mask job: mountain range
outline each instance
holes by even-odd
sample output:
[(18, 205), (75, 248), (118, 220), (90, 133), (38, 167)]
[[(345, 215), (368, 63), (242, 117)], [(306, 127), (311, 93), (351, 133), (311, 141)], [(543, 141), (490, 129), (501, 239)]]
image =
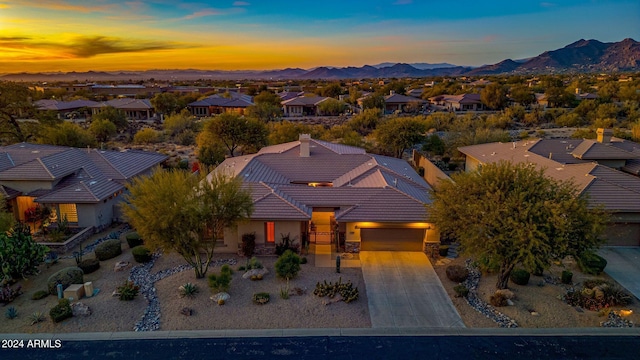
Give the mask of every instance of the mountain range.
[(519, 60), (507, 59), (495, 64), (477, 67), (459, 66), (446, 63), (433, 64), (425, 63), (406, 64), (402, 63), (384, 63), (359, 67), (319, 67), (311, 69), (291, 68), (277, 70), (261, 71), (242, 70), (234, 71), (188, 69), (184, 70), (160, 70), (101, 72), (91, 71), (85, 72), (23, 73), (8, 74), (0, 76), (0, 80), (33, 82), (40, 81), (77, 81), (81, 82), (114, 81), (167, 80), (191, 80), (208, 79), (223, 80), (259, 79), (278, 80), (305, 79), (345, 79), (426, 77), (433, 76), (467, 76), (509, 74), (539, 74), (581, 72), (631, 72), (640, 71), (640, 43), (630, 38), (618, 42), (604, 43), (597, 40), (579, 40), (560, 49), (545, 52), (535, 57)]

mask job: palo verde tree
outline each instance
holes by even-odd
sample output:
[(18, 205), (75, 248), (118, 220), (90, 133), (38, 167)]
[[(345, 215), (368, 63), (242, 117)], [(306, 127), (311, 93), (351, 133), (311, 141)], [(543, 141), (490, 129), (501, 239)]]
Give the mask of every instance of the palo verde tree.
[(380, 147), (397, 158), (401, 158), (405, 150), (423, 141), (427, 130), (427, 124), (423, 117), (394, 117), (379, 125), (374, 132), (375, 139)]
[(248, 152), (256, 152), (267, 143), (268, 127), (261, 121), (250, 117), (246, 118), (230, 113), (225, 113), (217, 116), (205, 123), (203, 131), (198, 138), (198, 146), (204, 146), (210, 143), (216, 143), (224, 145), (231, 157), (236, 156), (236, 151), (240, 147), (243, 153)]
[(241, 180), (216, 171), (207, 177), (207, 169), (203, 169), (195, 175), (181, 170), (166, 171), (158, 170), (149, 176), (136, 178), (127, 187), (129, 194), (122, 208), (126, 219), (145, 240), (146, 245), (168, 252), (178, 252), (194, 270), (196, 278), (204, 278), (213, 255), (216, 238), (225, 228), (232, 227), (249, 217), (254, 209), (251, 194), (241, 188)]
[(496, 289), (507, 289), (509, 275), (516, 265), (521, 265), (530, 270), (548, 268), (553, 260), (569, 255), (577, 255), (601, 245), (600, 236), (608, 219), (607, 215), (600, 207), (590, 208), (586, 196), (579, 194), (573, 183), (556, 181), (544, 175), (544, 171), (526, 163), (514, 164), (507, 162), (485, 164), (476, 171), (457, 174), (452, 177), (452, 181), (442, 183), (431, 195), (433, 201), (427, 208), (431, 220), (442, 232), (458, 240), (463, 251), (475, 257), (482, 263), (499, 270)]

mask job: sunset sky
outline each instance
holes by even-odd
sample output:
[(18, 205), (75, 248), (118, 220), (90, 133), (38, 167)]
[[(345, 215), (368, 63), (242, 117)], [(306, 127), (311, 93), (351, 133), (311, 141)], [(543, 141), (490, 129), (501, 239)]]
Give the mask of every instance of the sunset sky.
[(583, 38), (611, 42), (630, 37), (640, 41), (640, 1), (634, 0), (467, 1), (425, 0), (312, 1), (252, 0), (243, 1), (107, 0), (0, 0), (0, 73), (56, 71), (171, 69), (278, 69), (290, 67), (311, 68), (317, 66), (359, 66), (384, 62), (445, 62), (461, 65), (479, 65), (498, 62), (507, 58), (517, 59), (535, 56), (546, 50), (556, 49)]

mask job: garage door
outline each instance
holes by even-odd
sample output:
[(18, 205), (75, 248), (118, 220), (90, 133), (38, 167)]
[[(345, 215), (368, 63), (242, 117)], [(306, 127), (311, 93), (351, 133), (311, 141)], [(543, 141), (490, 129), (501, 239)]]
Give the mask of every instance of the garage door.
[(361, 229), (361, 250), (366, 251), (423, 251), (423, 240), (426, 229), (386, 228), (377, 228), (373, 229)]
[(607, 240), (605, 245), (612, 246), (640, 246), (640, 224), (635, 224), (631, 223), (625, 224), (620, 223), (616, 223), (607, 227), (604, 232), (604, 236)]

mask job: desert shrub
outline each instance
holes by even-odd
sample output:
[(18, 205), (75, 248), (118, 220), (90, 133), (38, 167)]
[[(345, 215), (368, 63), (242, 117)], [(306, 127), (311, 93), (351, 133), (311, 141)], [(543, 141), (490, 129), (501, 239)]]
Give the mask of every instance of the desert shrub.
[(44, 290), (40, 290), (36, 292), (31, 296), (32, 301), (33, 300), (39, 300), (49, 296), (49, 292), (48, 292)]
[(152, 256), (150, 250), (144, 246), (143, 245), (139, 245), (139, 246), (134, 247), (131, 252), (133, 256), (135, 261), (139, 263), (144, 263), (148, 262), (152, 260)]
[(209, 287), (215, 292), (228, 292), (232, 278), (232, 274), (231, 269), (228, 265), (224, 264), (221, 268), (220, 274), (210, 274), (208, 277)]
[(131, 249), (137, 246), (143, 245), (143, 241), (139, 234), (137, 232), (133, 232), (126, 235), (125, 238), (129, 247)]
[(276, 274), (280, 277), (288, 280), (294, 278), (301, 269), (300, 264), (300, 257), (291, 250), (286, 250), (278, 259), (275, 264)]
[(446, 257), (448, 255), (449, 247), (448, 245), (440, 245), (439, 248), (439, 255), (442, 257)]
[(258, 261), (256, 257), (252, 257), (249, 261), (246, 267), (246, 270), (258, 269), (262, 269), (263, 267), (263, 265)]
[(259, 293), (254, 293), (252, 297), (252, 301), (256, 304), (258, 305), (262, 305), (268, 303), (270, 299), (270, 294), (265, 292), (261, 292)]
[(180, 297), (184, 297), (193, 298), (199, 291), (198, 287), (194, 284), (189, 282), (179, 287), (179, 291)]
[(308, 260), (306, 257), (301, 257), (300, 264), (305, 264), (309, 261)]
[(446, 269), (446, 275), (448, 279), (454, 282), (459, 283), (460, 283), (467, 279), (468, 275), (469, 275), (468, 271), (465, 267), (458, 265), (449, 265)]
[(530, 273), (526, 270), (522, 269), (515, 269), (510, 273), (510, 278), (512, 282), (518, 285), (527, 285), (529, 281), (530, 277)]
[(607, 264), (607, 260), (600, 256), (590, 251), (585, 251), (577, 258), (577, 262), (580, 268), (584, 273), (592, 275), (598, 275), (603, 271)]
[(5, 317), (8, 319), (13, 319), (17, 317), (18, 316), (18, 312), (15, 307), (11, 306), (12, 307), (7, 308), (5, 312)]
[(88, 274), (92, 273), (96, 271), (100, 268), (100, 264), (98, 260), (96, 259), (86, 259), (81, 261), (78, 265), (79, 268), (83, 270), (84, 274)]
[(134, 135), (133, 140), (134, 144), (148, 144), (157, 143), (162, 140), (162, 133), (146, 126), (145, 128), (141, 129)]
[(67, 267), (51, 275), (48, 279), (47, 283), (49, 294), (53, 295), (57, 295), (57, 284), (62, 284), (63, 288), (65, 288), (72, 284), (84, 284), (83, 277), (84, 273), (81, 268), (75, 267)]
[(498, 292), (490, 296), (490, 304), (495, 307), (502, 307), (507, 305), (507, 299), (505, 295), (502, 293)]
[(469, 289), (465, 286), (461, 284), (458, 284), (453, 288), (456, 294), (456, 297), (465, 297), (468, 295), (469, 291)]
[(11, 233), (0, 232), (0, 284), (3, 281), (9, 281), (20, 278), (25, 278), (28, 276), (37, 274), (39, 265), (44, 262), (45, 256), (47, 254), (48, 248), (34, 241), (31, 236), (28, 227), (25, 228), (17, 226)]
[(45, 321), (46, 318), (42, 312), (33, 312), (28, 318), (30, 322), (30, 325), (34, 325), (41, 322)]
[(255, 250), (255, 240), (256, 236), (255, 232), (251, 232), (253, 233), (246, 233), (242, 235), (242, 243), (241, 248), (244, 256), (250, 259), (253, 255)]
[(140, 287), (131, 281), (127, 280), (123, 285), (117, 288), (117, 292), (119, 293), (119, 299), (123, 301), (128, 301), (132, 300), (138, 295)]
[(62, 321), (68, 318), (72, 317), (72, 309), (68, 299), (60, 299), (58, 304), (51, 309), (49, 313), (50, 317), (53, 322), (57, 323)]
[(563, 270), (561, 274), (561, 282), (564, 284), (571, 284), (572, 282), (572, 278), (573, 274), (572, 272), (567, 270)]
[(338, 282), (334, 283), (325, 281), (322, 283), (318, 282), (314, 290), (313, 294), (320, 297), (328, 296), (329, 298), (333, 298), (337, 294), (339, 294), (345, 303), (350, 303), (350, 302), (358, 299), (359, 295), (359, 291), (357, 287), (354, 288), (350, 280), (343, 284), (340, 276)]
[(95, 256), (99, 261), (103, 261), (111, 259), (121, 254), (122, 253), (120, 239), (109, 239), (97, 245), (94, 251), (95, 252)]
[(633, 302), (633, 297), (627, 291), (612, 283), (598, 279), (594, 279), (585, 281), (582, 289), (571, 289), (564, 295), (564, 301), (573, 306), (578, 306), (592, 311), (596, 311), (614, 306), (621, 306), (628, 305)]
[(21, 285), (16, 286), (15, 288), (12, 288), (8, 285), (10, 284), (6, 284), (0, 287), (0, 303), (2, 303), (7, 304), (11, 302), (18, 296), (22, 293), (21, 289)]
[(295, 243), (295, 238), (293, 239), (292, 240), (289, 233), (285, 235), (281, 233), (281, 242), (277, 244), (276, 245), (276, 250), (275, 248), (276, 255), (280, 256), (284, 254), (287, 250), (291, 250), (292, 252), (297, 253), (299, 252), (299, 244)]

